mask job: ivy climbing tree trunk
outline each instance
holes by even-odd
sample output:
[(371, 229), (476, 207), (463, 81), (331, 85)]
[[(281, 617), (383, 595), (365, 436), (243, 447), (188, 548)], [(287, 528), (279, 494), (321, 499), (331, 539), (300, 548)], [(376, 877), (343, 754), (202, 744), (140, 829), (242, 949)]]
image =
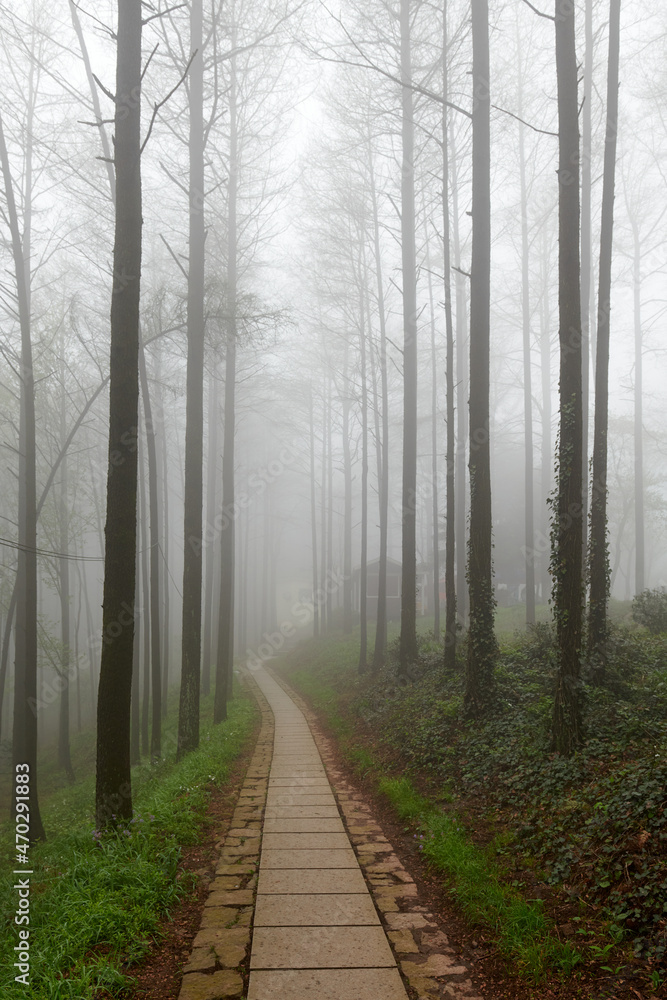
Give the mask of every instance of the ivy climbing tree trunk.
[(593, 668), (593, 678), (598, 684), (604, 680), (606, 656), (607, 616), (610, 577), (607, 520), (607, 451), (609, 386), (608, 381), (611, 301), (611, 283), (618, 111), (620, 34), (620, 18), (621, 0), (611, 0), (610, 9), (608, 76), (607, 83), (607, 118), (604, 163), (599, 276), (598, 318), (596, 345), (594, 433), (591, 506), (589, 578), (590, 582), (590, 597), (588, 615), (588, 658)]
[(557, 632), (558, 660), (552, 736), (554, 750), (564, 754), (572, 753), (581, 741), (580, 670), (583, 591), (582, 568), (582, 398), (581, 307), (579, 229), (580, 221), (578, 87), (574, 6), (555, 0), (555, 22), (559, 125), (559, 274), (560, 422), (557, 471), (558, 489), (552, 528), (553, 543), (554, 611)]
[(469, 399), (470, 429), (470, 534), (468, 552), (468, 585), (470, 616), (468, 657), (466, 668), (464, 703), (467, 717), (480, 717), (494, 701), (494, 671), (497, 649), (494, 628), (494, 600), (492, 580), (492, 533), (489, 414), (491, 213), (490, 208), (490, 121), (488, 0), (472, 0), (473, 74), (473, 110), (472, 114), (473, 146), (471, 297), (470, 318), (470, 395)]

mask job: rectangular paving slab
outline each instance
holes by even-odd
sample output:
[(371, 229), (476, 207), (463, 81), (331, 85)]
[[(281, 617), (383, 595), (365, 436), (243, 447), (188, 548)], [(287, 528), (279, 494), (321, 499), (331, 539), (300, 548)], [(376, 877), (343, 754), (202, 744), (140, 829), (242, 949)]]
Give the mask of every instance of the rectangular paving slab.
[(255, 928), (262, 926), (294, 926), (375, 925), (379, 924), (378, 914), (368, 894), (357, 893), (323, 894), (258, 894), (254, 920)]
[(267, 808), (278, 806), (295, 805), (333, 805), (335, 808), (335, 799), (332, 792), (315, 793), (305, 789), (294, 788), (288, 791), (277, 790), (269, 792), (266, 803)]
[(260, 867), (266, 870), (275, 869), (333, 869), (358, 868), (358, 863), (352, 847), (347, 848), (322, 850), (296, 849), (262, 849)]
[(358, 866), (356, 868), (338, 869), (279, 869), (269, 870), (265, 868), (260, 870), (258, 884), (258, 895), (265, 893), (368, 893), (367, 885)]
[(395, 966), (395, 961), (382, 926), (349, 927), (345, 926), (323, 926), (319, 927), (256, 927), (254, 931), (250, 969), (299, 968), (375, 968)]
[(311, 788), (313, 787), (330, 789), (330, 785), (325, 775), (323, 774), (298, 774), (284, 775), (276, 777), (272, 776), (269, 782), (269, 789), (278, 788), (290, 788), (295, 787)]
[(258, 970), (251, 973), (247, 1000), (408, 1000), (398, 969), (371, 969), (281, 970)]
[(272, 850), (285, 849), (292, 850), (299, 849), (316, 850), (345, 849), (349, 848), (349, 840), (345, 832), (330, 833), (326, 832), (309, 832), (299, 833), (295, 832), (279, 833), (273, 833), (266, 831), (262, 843), (263, 850)]
[(343, 822), (338, 817), (324, 818), (293, 818), (267, 818), (264, 825), (264, 833), (305, 833), (320, 832), (325, 833), (344, 832)]
[(265, 812), (265, 818), (323, 818), (340, 817), (339, 812), (334, 800), (333, 804), (319, 805), (310, 803), (306, 804), (301, 803), (297, 804), (267, 805)]

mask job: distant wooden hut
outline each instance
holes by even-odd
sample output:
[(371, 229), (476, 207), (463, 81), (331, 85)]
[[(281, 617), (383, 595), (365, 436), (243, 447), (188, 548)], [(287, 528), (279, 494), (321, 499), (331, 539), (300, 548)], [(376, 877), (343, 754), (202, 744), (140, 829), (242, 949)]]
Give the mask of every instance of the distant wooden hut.
[[(400, 620), (401, 614), (401, 564), (391, 559), (387, 559), (387, 620)], [(379, 578), (379, 559), (367, 562), (367, 618), (374, 621), (377, 617)], [(353, 574), (353, 604), (357, 612), (360, 610), (360, 569), (356, 569)]]

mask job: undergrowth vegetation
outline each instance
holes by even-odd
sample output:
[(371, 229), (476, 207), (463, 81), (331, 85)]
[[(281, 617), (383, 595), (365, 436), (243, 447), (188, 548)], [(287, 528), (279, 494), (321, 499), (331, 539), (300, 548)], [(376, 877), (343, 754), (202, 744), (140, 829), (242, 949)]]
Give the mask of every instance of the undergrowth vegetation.
[[(0, 881), (0, 909), (4, 929), (0, 946), (2, 997), (42, 1000), (87, 1000), (106, 990), (113, 995), (132, 986), (132, 978), (124, 971), (145, 956), (159, 931), (159, 922), (194, 884), (192, 877), (180, 869), (181, 847), (199, 841), (212, 790), (227, 783), (231, 767), (252, 733), (256, 716), (254, 702), (244, 695), (230, 702), (228, 720), (218, 725), (202, 724), (199, 749), (176, 762), (173, 752), (155, 765), (143, 764), (133, 769), (134, 818), (115, 832), (102, 835), (93, 828), (94, 774), (50, 797), (42, 811), (48, 842), (31, 847), (30, 942), (30, 986), (15, 982), (14, 951), (18, 936), (13, 921), (17, 903), (13, 874), (4, 875)], [(5, 829), (1, 843), (4, 870), (12, 869), (12, 842)], [(175, 716), (166, 725), (166, 742), (176, 721)]]
[[(441, 824), (425, 842), (426, 855), (447, 877), (448, 865), (442, 853), (447, 824), (453, 822), (482, 848), (493, 847), (498, 865), (505, 869), (504, 887), (551, 899), (560, 933), (588, 958), (604, 959), (613, 948), (617, 960), (652, 970), (657, 982), (665, 955), (667, 936), (667, 636), (624, 624), (612, 625), (605, 686), (593, 687), (584, 676), (586, 733), (583, 748), (570, 759), (549, 752), (554, 682), (554, 639), (551, 625), (542, 622), (525, 633), (502, 637), (497, 679), (499, 699), (496, 711), (483, 724), (462, 721), (463, 668), (466, 642), (462, 640), (456, 671), (444, 673), (441, 644), (426, 636), (420, 638), (420, 661), (411, 681), (401, 685), (396, 678), (396, 648), (391, 650), (388, 666), (378, 675), (357, 675), (353, 641), (332, 636), (295, 649), (284, 662), (292, 681), (326, 717), (360, 772), (408, 777), (428, 798), (412, 808), (414, 822), (423, 823), (424, 801), (430, 801)], [(472, 916), (464, 895), (450, 880), (451, 888), (460, 905)], [(566, 971), (570, 959), (560, 960), (555, 953), (544, 960)], [(503, 948), (503, 932), (496, 919), (475, 917), (494, 927)], [(534, 972), (542, 960), (532, 958), (523, 964)], [(548, 947), (549, 932), (545, 930), (542, 951)], [(486, 873), (493, 880), (493, 865)]]

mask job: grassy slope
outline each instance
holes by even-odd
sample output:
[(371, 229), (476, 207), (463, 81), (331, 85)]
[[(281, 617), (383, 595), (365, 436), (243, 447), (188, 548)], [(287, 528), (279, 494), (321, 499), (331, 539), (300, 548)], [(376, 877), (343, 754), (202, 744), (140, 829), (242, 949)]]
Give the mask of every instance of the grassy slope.
[[(616, 630), (608, 689), (586, 689), (588, 738), (580, 754), (568, 762), (549, 753), (553, 649), (545, 626), (529, 636), (512, 634), (516, 623), (516, 608), (500, 609), (499, 623), (502, 652), (498, 675), (502, 703), (496, 716), (483, 725), (464, 724), (460, 719), (461, 675), (443, 676), (439, 647), (423, 638), (421, 674), (415, 684), (400, 688), (390, 668), (376, 679), (356, 675), (357, 638), (336, 636), (302, 644), (283, 659), (290, 678), (328, 719), (351, 758), (366, 771), (384, 770), (409, 781), (407, 786), (385, 786), (397, 809), (406, 808), (414, 821), (424, 825), (424, 803), (411, 811), (401, 800), (415, 792), (411, 780), (430, 788), (430, 803), (465, 817), (497, 840), (490, 846), (500, 867), (506, 869), (505, 888), (520, 889), (522, 881), (534, 887), (535, 879), (558, 892), (569, 906), (567, 921), (574, 942), (584, 956), (600, 958), (613, 950), (619, 961), (637, 965), (633, 954), (648, 962), (649, 970), (664, 958), (667, 885), (667, 641), (625, 628)], [(614, 607), (615, 620), (627, 619), (627, 605)]]
[[(31, 848), (30, 947), (30, 988), (14, 982), (13, 951), (17, 938), (13, 917), (17, 901), (11, 874), (0, 879), (0, 907), (4, 928), (0, 948), (0, 985), (3, 997), (86, 1000), (104, 987), (114, 993), (127, 982), (120, 967), (139, 959), (149, 947), (159, 922), (192, 884), (179, 873), (180, 846), (196, 842), (213, 786), (224, 786), (231, 767), (249, 738), (257, 717), (255, 703), (243, 694), (231, 703), (229, 719), (217, 727), (212, 725), (212, 698), (203, 703), (200, 748), (177, 763), (172, 750), (157, 767), (144, 763), (133, 769), (134, 821), (116, 835), (99, 838), (95, 835), (92, 810), (94, 799), (94, 766), (90, 732), (76, 740), (75, 766), (81, 779), (72, 788), (64, 786), (58, 772), (44, 767), (45, 790), (42, 797), (42, 814), (49, 841)], [(13, 858), (13, 837), (4, 823), (0, 844), (3, 860)], [(177, 723), (177, 711), (171, 711), (165, 726), (165, 745), (172, 745)]]

